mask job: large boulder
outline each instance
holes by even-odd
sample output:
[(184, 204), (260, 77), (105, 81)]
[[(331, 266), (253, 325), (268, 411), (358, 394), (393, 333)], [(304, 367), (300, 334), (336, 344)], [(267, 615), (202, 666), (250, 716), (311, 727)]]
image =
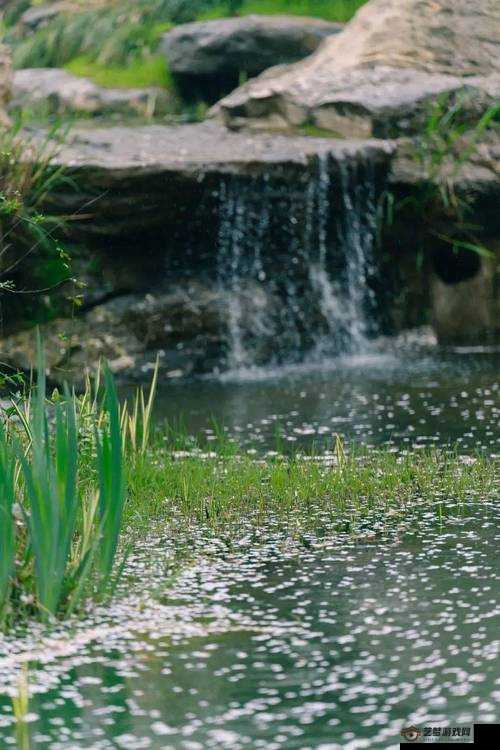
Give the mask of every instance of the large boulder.
[(187, 98), (206, 98), (214, 100), (236, 87), (242, 76), (252, 77), (277, 64), (292, 63), (302, 59), (314, 52), (325, 38), (338, 33), (342, 25), (308, 17), (250, 15), (242, 17), (190, 23), (177, 26), (163, 36), (162, 47), (170, 68)]
[(49, 4), (35, 5), (27, 9), (20, 18), (19, 23), (19, 27), (23, 33), (32, 33), (46, 26), (61, 14), (79, 12), (82, 10), (82, 4), (68, 0), (59, 0)]
[(151, 116), (164, 113), (176, 107), (175, 97), (161, 88), (128, 89), (100, 87), (88, 79), (73, 75), (63, 69), (37, 68), (17, 70), (13, 73), (11, 107), (17, 109), (37, 110), (41, 108), (46, 112), (59, 115), (70, 114), (98, 116), (114, 114), (129, 116)]
[(294, 65), (277, 67), (241, 87), (221, 101), (215, 111), (230, 127), (250, 126), (283, 128), (311, 124), (345, 135), (386, 137), (417, 132), (431, 104), (439, 94), (459, 95), (465, 88), (467, 105), (476, 113), (497, 102), (500, 92), (500, 4), (495, 0), (370, 0), (341, 33), (325, 40), (315, 54)]
[[(216, 239), (217, 227), (213, 220), (219, 208), (221, 183), (233, 177), (247, 183), (259, 198), (264, 185), (274, 186), (273, 201), (293, 196), (302, 206), (305, 186), (316, 175), (318, 158), (328, 156), (334, 165), (349, 167), (361, 163), (373, 163), (375, 172), (381, 164), (386, 169), (394, 148), (385, 142), (337, 140), (299, 136), (293, 138), (275, 135), (234, 133), (211, 121), (202, 123), (178, 126), (153, 125), (133, 127), (74, 128), (54, 150), (53, 163), (64, 168), (64, 173), (80, 187), (76, 193), (65, 186), (50, 195), (50, 209), (57, 213), (74, 213), (79, 220), (68, 228), (85, 234), (88, 242), (93, 234), (100, 241), (103, 237), (130, 244), (132, 238), (140, 237), (144, 247), (151, 241), (155, 247), (164, 247), (166, 237), (171, 248), (178, 237), (183, 249), (179, 252), (182, 258), (199, 243), (209, 248)], [(46, 132), (38, 131), (31, 134), (34, 145), (45, 142)], [(81, 204), (91, 205), (92, 211), (81, 211)]]

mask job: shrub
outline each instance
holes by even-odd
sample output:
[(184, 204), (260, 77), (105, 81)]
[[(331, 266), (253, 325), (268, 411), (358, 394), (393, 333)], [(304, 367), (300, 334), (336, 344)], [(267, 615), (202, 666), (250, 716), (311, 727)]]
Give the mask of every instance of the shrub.
[(49, 192), (64, 183), (71, 184), (65, 177), (62, 169), (51, 164), (54, 148), (51, 139), (55, 134), (54, 130), (48, 133), (46, 141), (37, 146), (20, 135), (19, 127), (8, 131), (0, 130), (0, 300), (3, 310), (4, 323), (9, 327), (6, 310), (15, 318), (20, 311), (24, 320), (31, 315), (36, 320), (42, 294), (47, 294), (67, 281), (71, 280), (68, 254), (57, 238), (59, 229), (63, 223), (63, 217), (48, 215), (44, 209)]

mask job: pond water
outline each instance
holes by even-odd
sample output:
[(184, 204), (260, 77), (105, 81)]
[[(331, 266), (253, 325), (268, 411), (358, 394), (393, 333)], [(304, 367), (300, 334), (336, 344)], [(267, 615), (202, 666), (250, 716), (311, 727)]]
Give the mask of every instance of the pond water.
[(159, 392), (158, 415), (174, 421), (182, 414), (187, 432), (212, 436), (212, 418), (249, 447), (274, 449), (280, 435), (280, 446), (290, 447), (331, 444), (333, 434), (338, 433), (351, 440), (369, 445), (389, 445), (401, 448), (455, 444), (466, 452), (478, 450), (500, 455), (500, 349), (483, 348), (440, 351), (433, 348), (424, 348), (416, 342), (414, 346), (378, 351), (324, 361), (321, 366), (307, 365), (277, 369), (252, 369), (201, 380), (164, 386)]
[[(457, 506), (450, 503), (439, 519), (434, 509), (416, 507), (404, 526), (362, 539), (310, 538), (306, 547), (298, 550), (281, 531), (270, 528), (262, 545), (244, 538), (237, 552), (221, 553), (214, 541), (203, 561), (187, 568), (172, 587), (160, 582), (167, 544), (159, 540), (136, 558), (132, 567), (139, 578), (148, 570), (157, 579), (150, 599), (144, 598), (142, 613), (137, 600), (128, 599), (89, 623), (80, 623), (72, 639), (62, 634), (40, 650), (43, 668), (38, 674), (33, 656), (32, 679), (40, 692), (31, 700), (31, 735), (35, 748), (184, 748), (188, 750), (256, 748), (390, 749), (399, 747), (401, 729), (406, 726), (469, 727), (474, 722), (498, 722), (500, 687), (498, 675), (500, 508), (496, 502)], [(6, 699), (0, 705), (0, 746), (14, 745), (10, 705)], [(0, 686), (9, 671), (4, 658)], [(11, 665), (17, 648), (11, 647)]]
[[(0, 639), (0, 747), (64, 749), (151, 748), (197, 750), (225, 748), (386, 750), (399, 747), (401, 729), (408, 725), (467, 728), (474, 723), (500, 720), (499, 635), (500, 503), (498, 495), (456, 505), (451, 498), (436, 498), (436, 505), (416, 505), (402, 521), (385, 525), (372, 518), (354, 538), (323, 530), (298, 539), (276, 519), (258, 533), (248, 523), (235, 546), (200, 530), (160, 533), (143, 544), (129, 561), (125, 580), (113, 606), (94, 609), (87, 619), (46, 632), (38, 625), (26, 636)], [(479, 348), (475, 352), (378, 353), (326, 363), (321, 369), (302, 367), (278, 372), (254, 371), (164, 387), (160, 394), (158, 417), (184, 414), (188, 431), (211, 437), (210, 413), (249, 448), (273, 449), (277, 429), (286, 444), (304, 446), (329, 442), (335, 432), (370, 445), (390, 444), (394, 449), (456, 442), (464, 453), (478, 449), (499, 456), (500, 353)], [(15, 732), (11, 700), (22, 663), (28, 663), (33, 695), (30, 702), (29, 744)], [(178, 576), (173, 576), (174, 545), (193, 548), (193, 558)]]

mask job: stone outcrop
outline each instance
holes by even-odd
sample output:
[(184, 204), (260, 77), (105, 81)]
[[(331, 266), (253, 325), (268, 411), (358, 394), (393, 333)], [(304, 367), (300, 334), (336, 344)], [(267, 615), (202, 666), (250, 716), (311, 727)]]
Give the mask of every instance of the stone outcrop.
[[(170, 377), (210, 371), (226, 366), (236, 317), (247, 349), (255, 362), (269, 362), (278, 347), (273, 329), (263, 331), (264, 321), (272, 320), (283, 334), (278, 344), (298, 352), (301, 341), (287, 338), (287, 295), (293, 293), (295, 302), (307, 307), (308, 322), (295, 333), (306, 338), (316, 327), (317, 292), (309, 280), (310, 247), (320, 230), (311, 214), (316, 213), (319, 200), (324, 201), (321, 210), (333, 238), (344, 233), (342, 183), (358, 192), (357, 179), (368, 169), (373, 200), (381, 192), (395, 147), (385, 142), (351, 141), (232, 133), (211, 122), (196, 125), (95, 128), (75, 128), (59, 146), (53, 163), (64, 166), (66, 181), (48, 197), (47, 209), (51, 214), (69, 215), (64, 227), (72, 240), (81, 240), (82, 252), (74, 258), (73, 274), (89, 283), (83, 294), (83, 305), (71, 321), (61, 319), (44, 326), (53, 378), (80, 380), (85, 367), (95, 364), (100, 355), (108, 358), (122, 381), (146, 379), (159, 350), (163, 375)], [(33, 352), (31, 331), (13, 334), (1, 343), (2, 361), (26, 368)], [(243, 256), (261, 242), (260, 274), (248, 274), (241, 268), (243, 283), (233, 279), (232, 270), (237, 244), (244, 241)], [(332, 196), (322, 190), (323, 169), (331, 171)], [(342, 265), (342, 240), (332, 244), (331, 252)], [(32, 137), (44, 143), (45, 135), (32, 130)], [(68, 333), (63, 345), (58, 334)]]
[(302, 59), (314, 52), (325, 38), (342, 30), (342, 25), (313, 18), (288, 16), (268, 16), (251, 15), (242, 17), (190, 23), (177, 26), (163, 36), (162, 49), (167, 59), (169, 67), (187, 97), (216, 99), (236, 87), (242, 76), (252, 77), (277, 64), (292, 63)]
[(494, 337), (500, 335), (500, 294), (497, 277), (500, 260), (500, 244), (496, 238), (486, 243), (492, 255), (488, 258), (470, 258), (471, 273), (463, 273), (464, 278), (454, 279), (450, 282), (449, 273), (451, 263), (443, 269), (438, 265), (431, 277), (432, 322), (439, 341), (446, 343), (470, 343), (477, 344), (480, 339), (480, 332), (485, 332)]
[(389, 137), (417, 132), (427, 111), (438, 94), (461, 95), (465, 89), (465, 105), (476, 114), (498, 101), (500, 90), (500, 5), (494, 0), (370, 0), (341, 33), (325, 40), (316, 53), (296, 65), (276, 67), (244, 85), (221, 101), (214, 111), (229, 126), (235, 128), (244, 126), (281, 128), (294, 127), (308, 123), (343, 135)]
[[(187, 281), (173, 284), (155, 292), (144, 294), (125, 294), (96, 306), (84, 314), (70, 319), (60, 318), (41, 326), (46, 352), (47, 367), (54, 382), (69, 381), (80, 387), (83, 383), (86, 373), (95, 372), (100, 360), (108, 361), (111, 369), (121, 382), (140, 382), (148, 379), (158, 355), (161, 379), (173, 379), (210, 372), (223, 364), (229, 338), (231, 297), (214, 283)], [(34, 363), (35, 351), (33, 330), (25, 330), (5, 338), (0, 343), (3, 364), (17, 369), (30, 370)], [(271, 303), (263, 298), (262, 290), (249, 287), (241, 297), (247, 327), (253, 327), (263, 305)]]
[(62, 69), (43, 68), (16, 70), (13, 75), (11, 108), (36, 111), (41, 108), (44, 113), (63, 115), (81, 115), (100, 116), (113, 115), (150, 117), (167, 113), (178, 107), (174, 95), (160, 88), (133, 89), (100, 87), (88, 79), (74, 75)]
[[(126, 241), (139, 235), (146, 246), (150, 237), (157, 247), (168, 237), (171, 245), (178, 234), (185, 244), (196, 244), (198, 231), (202, 234), (202, 242), (209, 246), (213, 243), (212, 233), (217, 229), (208, 217), (217, 215), (221, 181), (233, 176), (254, 184), (256, 192), (262, 187), (261, 178), (287, 194), (303, 198), (304, 183), (316, 168), (318, 156), (328, 154), (338, 163), (372, 162), (375, 170), (382, 163), (387, 166), (395, 146), (382, 141), (334, 140), (319, 138), (233, 133), (212, 122), (179, 126), (152, 125), (140, 127), (74, 128), (54, 150), (53, 164), (64, 167), (65, 174), (79, 185), (79, 190), (73, 193), (66, 188), (50, 195), (50, 208), (58, 212), (74, 213), (77, 220), (70, 228), (91, 237), (108, 237), (110, 241)], [(34, 144), (44, 141), (44, 133), (31, 133)], [(80, 208), (88, 204), (90, 211)]]

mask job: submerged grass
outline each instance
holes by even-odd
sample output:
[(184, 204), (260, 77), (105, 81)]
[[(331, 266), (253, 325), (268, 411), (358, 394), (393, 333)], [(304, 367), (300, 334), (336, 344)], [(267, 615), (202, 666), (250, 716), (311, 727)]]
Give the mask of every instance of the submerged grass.
[(127, 523), (136, 527), (175, 518), (210, 525), (218, 529), (252, 519), (257, 525), (271, 516), (285, 519), (293, 517), (300, 525), (314, 526), (318, 511), (327, 516), (341, 529), (348, 531), (355, 523), (377, 510), (381, 519), (403, 513), (415, 502), (435, 504), (444, 499), (459, 501), (469, 498), (485, 498), (499, 491), (497, 462), (485, 457), (464, 458), (452, 452), (432, 450), (402, 455), (383, 450), (369, 451), (353, 448), (342, 458), (334, 452), (325, 456), (275, 456), (259, 459), (252, 455), (223, 452), (185, 454), (169, 450), (158, 443), (147, 456), (138, 457), (129, 471), (129, 501), (126, 509)]

